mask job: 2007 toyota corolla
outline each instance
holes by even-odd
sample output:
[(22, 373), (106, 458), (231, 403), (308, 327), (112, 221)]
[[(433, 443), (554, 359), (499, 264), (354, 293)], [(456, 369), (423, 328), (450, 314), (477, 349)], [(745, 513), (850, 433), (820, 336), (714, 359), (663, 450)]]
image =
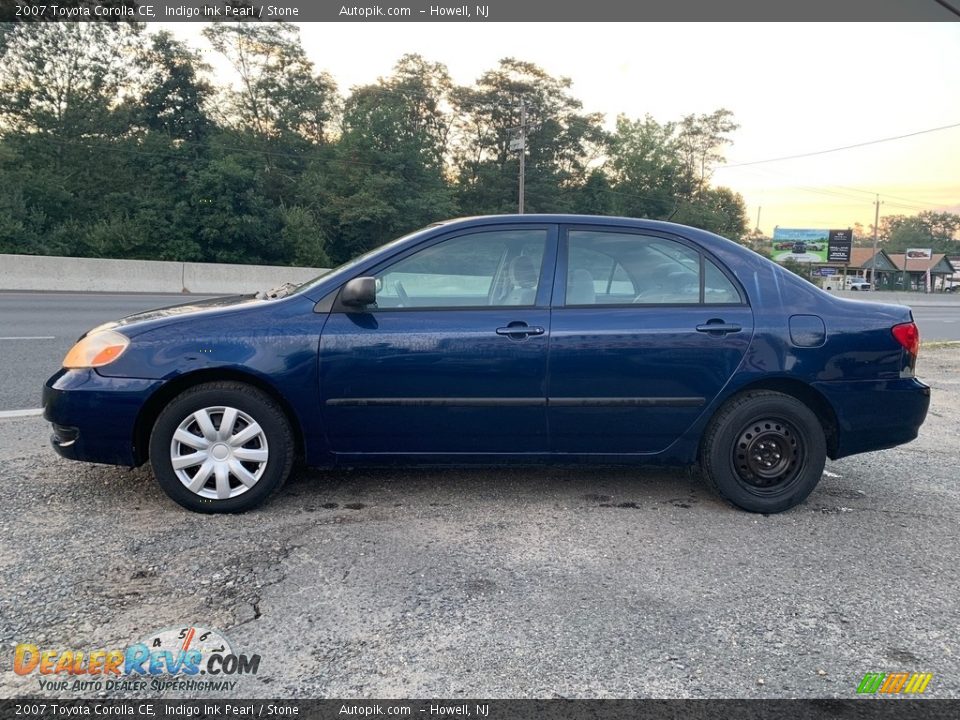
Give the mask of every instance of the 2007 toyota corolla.
[(914, 440), (929, 408), (929, 388), (914, 377), (920, 339), (909, 308), (835, 298), (742, 246), (700, 230), (664, 222), (579, 216), (529, 215), (470, 218), (438, 224), (395, 241), (302, 286), (254, 296), (218, 299), (135, 315), (91, 330), (74, 347), (44, 389), (45, 417), (54, 424), (53, 445), (67, 459), (134, 466), (150, 460), (159, 484), (177, 503), (200, 512), (238, 512), (257, 506), (284, 483), (297, 457), (312, 465), (375, 463), (594, 463), (698, 465), (718, 493), (746, 511), (778, 512), (802, 502), (816, 486), (827, 457), (837, 458)]

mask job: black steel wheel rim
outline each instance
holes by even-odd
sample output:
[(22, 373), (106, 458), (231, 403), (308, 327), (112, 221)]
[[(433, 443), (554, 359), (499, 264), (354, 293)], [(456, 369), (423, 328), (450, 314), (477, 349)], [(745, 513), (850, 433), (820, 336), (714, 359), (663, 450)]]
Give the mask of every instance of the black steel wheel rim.
[(801, 475), (805, 457), (804, 437), (793, 424), (782, 418), (766, 417), (747, 423), (740, 432), (733, 447), (732, 460), (737, 480), (745, 489), (755, 494), (778, 494), (792, 486)]

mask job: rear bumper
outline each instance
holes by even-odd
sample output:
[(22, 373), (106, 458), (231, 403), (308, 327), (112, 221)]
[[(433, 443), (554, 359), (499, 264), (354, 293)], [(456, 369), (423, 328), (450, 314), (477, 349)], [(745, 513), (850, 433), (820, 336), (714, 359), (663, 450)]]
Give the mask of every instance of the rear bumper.
[(859, 453), (884, 449), (907, 443), (915, 439), (928, 411), (930, 400), (930, 388), (915, 378), (902, 378), (887, 381), (828, 382), (814, 383), (814, 387), (826, 397), (833, 407), (837, 416), (837, 446), (834, 459)]
[(62, 369), (46, 382), (43, 391), (44, 417), (53, 424), (52, 446), (57, 453), (68, 459), (107, 464), (133, 466), (137, 464), (135, 448), (135, 427), (140, 410), (148, 397), (163, 383), (159, 380), (103, 377), (93, 370), (66, 370)]

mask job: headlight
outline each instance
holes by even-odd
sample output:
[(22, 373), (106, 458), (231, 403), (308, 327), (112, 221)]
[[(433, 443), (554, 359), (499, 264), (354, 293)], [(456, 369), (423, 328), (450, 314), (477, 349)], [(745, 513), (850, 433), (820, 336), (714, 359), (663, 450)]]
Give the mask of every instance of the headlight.
[(68, 369), (91, 368), (101, 367), (109, 364), (116, 360), (125, 350), (129, 344), (129, 339), (120, 333), (109, 330), (89, 334), (76, 343), (67, 354), (63, 362), (63, 367)]

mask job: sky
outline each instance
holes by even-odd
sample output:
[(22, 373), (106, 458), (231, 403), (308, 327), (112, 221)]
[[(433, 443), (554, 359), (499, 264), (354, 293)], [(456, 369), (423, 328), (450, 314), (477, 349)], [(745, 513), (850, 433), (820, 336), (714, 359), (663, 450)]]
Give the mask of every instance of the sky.
[[(825, 150), (960, 123), (960, 23), (680, 23), (357, 23), (300, 23), (303, 46), (318, 70), (329, 71), (343, 91), (387, 75), (399, 57), (411, 51), (447, 66), (454, 81), (467, 85), (505, 56), (537, 63), (552, 75), (572, 78), (572, 94), (583, 101), (585, 110), (604, 113), (611, 128), (618, 113), (634, 118), (649, 114), (661, 122), (727, 107), (740, 125), (725, 153), (729, 165)], [(880, 214), (914, 214), (922, 209), (960, 211), (960, 126), (904, 139), (800, 159), (716, 169), (713, 184), (728, 186), (744, 195), (751, 224), (769, 235), (775, 227), (840, 228), (874, 223), (874, 194), (880, 193)], [(221, 82), (231, 81), (230, 71), (206, 46), (199, 23), (159, 24), (202, 50)]]

